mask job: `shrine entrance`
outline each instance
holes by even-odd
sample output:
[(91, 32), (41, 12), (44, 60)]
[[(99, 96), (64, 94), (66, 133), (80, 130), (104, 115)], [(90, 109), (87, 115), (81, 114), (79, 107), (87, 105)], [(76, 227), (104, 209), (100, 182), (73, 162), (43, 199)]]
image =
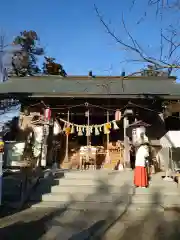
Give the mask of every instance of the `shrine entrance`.
[(105, 168), (114, 169), (118, 169), (118, 165), (123, 163), (123, 125), (121, 116), (121, 112), (119, 112), (119, 119), (115, 120), (115, 116), (116, 110), (112, 109), (107, 109), (100, 106), (89, 104), (91, 105), (85, 105), (76, 107), (75, 109), (68, 110), (67, 113), (63, 112), (60, 113), (56, 116), (59, 122), (63, 133), (65, 135), (66, 141), (65, 157), (63, 162), (61, 165), (62, 168), (85, 169), (90, 169), (88, 168), (97, 169)]

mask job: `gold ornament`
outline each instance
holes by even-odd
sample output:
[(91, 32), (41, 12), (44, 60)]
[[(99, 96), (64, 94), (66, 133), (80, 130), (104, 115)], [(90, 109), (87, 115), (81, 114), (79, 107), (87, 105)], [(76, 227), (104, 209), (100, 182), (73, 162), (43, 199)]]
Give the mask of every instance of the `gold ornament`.
[(109, 122), (110, 123), (106, 123), (105, 126), (107, 129), (111, 129), (111, 123)]
[(104, 126), (104, 134), (109, 134), (110, 132), (109, 127), (108, 129), (106, 123)]
[(68, 127), (65, 129), (66, 135), (69, 135), (71, 133), (71, 129), (72, 128)]

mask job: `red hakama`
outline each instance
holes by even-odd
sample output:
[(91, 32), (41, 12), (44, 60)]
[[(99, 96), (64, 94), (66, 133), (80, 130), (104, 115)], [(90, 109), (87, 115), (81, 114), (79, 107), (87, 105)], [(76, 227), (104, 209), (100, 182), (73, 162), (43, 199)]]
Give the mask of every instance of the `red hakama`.
[(137, 187), (147, 187), (148, 185), (148, 178), (147, 169), (145, 167), (141, 166), (136, 166), (134, 172), (134, 185)]

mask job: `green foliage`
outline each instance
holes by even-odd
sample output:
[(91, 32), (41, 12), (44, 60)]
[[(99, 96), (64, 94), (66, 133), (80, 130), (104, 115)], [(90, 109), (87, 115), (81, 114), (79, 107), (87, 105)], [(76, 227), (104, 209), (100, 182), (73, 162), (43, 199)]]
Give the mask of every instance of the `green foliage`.
[(55, 58), (47, 57), (45, 57), (45, 62), (43, 64), (43, 70), (44, 74), (55, 75), (59, 75), (65, 77), (67, 76), (67, 74), (62, 65), (58, 63), (55, 62)]
[[(38, 56), (42, 56), (44, 54), (44, 50), (42, 47), (38, 47), (38, 41), (39, 37), (35, 31), (29, 30), (31, 31), (26, 31), (20, 32), (20, 33), (14, 40), (12, 45), (19, 46), (19, 48), (14, 54), (12, 60), (12, 64), (14, 71), (18, 77), (19, 76), (35, 75), (41, 72), (41, 70), (37, 65), (37, 58)], [(64, 77), (67, 75), (62, 65), (53, 61), (55, 61), (55, 58), (45, 57), (45, 61), (43, 65), (43, 72), (44, 74), (55, 75), (60, 75)]]
[(37, 60), (36, 56), (40, 56), (44, 54), (44, 49), (40, 47), (37, 46), (38, 36), (36, 32), (31, 30), (32, 31), (24, 31), (19, 34), (13, 41), (13, 45), (21, 47), (14, 54), (12, 60), (12, 65), (15, 72), (17, 76), (21, 76), (32, 75), (36, 74), (40, 72), (40, 70), (37, 65)]

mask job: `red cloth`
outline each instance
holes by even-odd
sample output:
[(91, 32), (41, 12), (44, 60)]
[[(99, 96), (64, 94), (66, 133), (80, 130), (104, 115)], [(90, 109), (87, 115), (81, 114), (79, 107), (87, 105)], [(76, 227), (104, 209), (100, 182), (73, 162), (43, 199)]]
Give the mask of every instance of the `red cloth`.
[(138, 187), (147, 187), (148, 185), (148, 177), (146, 168), (141, 166), (136, 166), (134, 172), (134, 185)]

